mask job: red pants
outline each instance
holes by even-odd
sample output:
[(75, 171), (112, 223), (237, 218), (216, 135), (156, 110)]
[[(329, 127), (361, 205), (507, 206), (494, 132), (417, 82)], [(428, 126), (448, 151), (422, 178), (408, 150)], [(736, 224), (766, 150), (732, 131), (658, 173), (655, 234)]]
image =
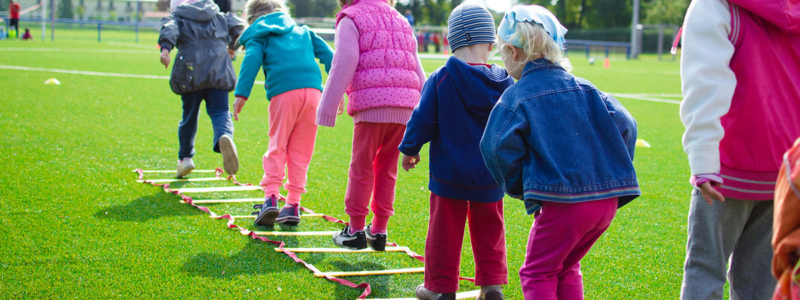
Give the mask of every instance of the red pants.
[(361, 229), (371, 208), (373, 214), (377, 217), (385, 217), (388, 223), (388, 217), (394, 215), (393, 205), (394, 201), (399, 157), (400, 153), (398, 147), (402, 139), (406, 126), (401, 124), (360, 122), (355, 124), (348, 184), (345, 199), (345, 212), (350, 216), (351, 226), (356, 229)]
[(465, 222), (469, 220), (469, 228), (476, 269), (475, 274), (475, 285), (479, 286), (498, 285), (508, 284), (503, 212), (503, 201), (485, 203), (441, 197), (431, 192), (430, 201), (430, 215), (427, 239), (425, 249), (425, 273), (424, 286), (429, 290), (439, 293), (453, 293), (457, 291), (459, 286), (460, 263), (464, 233)]
[(541, 213), (535, 220), (530, 232), (525, 262), (519, 272), (524, 297), (528, 300), (533, 299), (545, 299), (549, 300), (566, 299), (572, 300), (583, 299), (583, 285), (579, 262), (608, 228), (616, 213), (618, 203), (617, 198), (577, 203), (568, 203), (546, 202), (542, 205)]

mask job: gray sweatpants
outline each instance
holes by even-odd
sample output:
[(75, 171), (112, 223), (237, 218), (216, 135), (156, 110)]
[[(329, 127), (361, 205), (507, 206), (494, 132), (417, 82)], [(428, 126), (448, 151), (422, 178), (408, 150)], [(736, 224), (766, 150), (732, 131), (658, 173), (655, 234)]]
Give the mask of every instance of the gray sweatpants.
[(715, 202), (710, 206), (696, 190), (693, 194), (689, 213), (687, 250), (681, 294), (681, 299), (723, 299), (723, 288), (726, 281), (726, 270), (729, 262), (731, 267), (727, 272), (727, 278), (730, 282), (730, 300), (770, 300), (776, 284), (776, 279), (772, 276), (771, 269), (772, 250), (771, 245), (773, 213), (773, 201), (752, 201), (727, 198), (725, 203)]

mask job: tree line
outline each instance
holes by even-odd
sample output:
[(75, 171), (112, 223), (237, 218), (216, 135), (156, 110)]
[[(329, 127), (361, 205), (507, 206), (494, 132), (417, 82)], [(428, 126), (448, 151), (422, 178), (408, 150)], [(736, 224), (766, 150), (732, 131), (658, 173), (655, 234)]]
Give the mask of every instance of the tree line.
[[(569, 29), (590, 29), (624, 27), (629, 27), (632, 20), (632, 0), (516, 0), (521, 4), (536, 4), (544, 6), (554, 13), (563, 24)], [(413, 15), (417, 25), (445, 26), (450, 12), (453, 8), (462, 3), (464, 0), (399, 0), (395, 8), (403, 14), (409, 12)], [(681, 25), (690, 0), (641, 0), (640, 21), (645, 24), (664, 24)], [(286, 0), (294, 17), (332, 17), (340, 10), (335, 0)], [(500, 12), (494, 12), (497, 19), (503, 16)]]

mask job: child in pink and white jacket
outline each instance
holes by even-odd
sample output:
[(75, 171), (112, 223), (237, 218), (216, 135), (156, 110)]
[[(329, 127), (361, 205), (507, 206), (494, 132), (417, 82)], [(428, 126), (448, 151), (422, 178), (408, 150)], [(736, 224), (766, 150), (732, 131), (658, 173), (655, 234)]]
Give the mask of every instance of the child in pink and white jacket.
[[(334, 56), (331, 69), (317, 114), (317, 124), (330, 127), (335, 125), (337, 108), (345, 91), (349, 97), (347, 112), (354, 120), (353, 144), (345, 202), (345, 211), (350, 217), (349, 225), (333, 236), (334, 243), (341, 247), (352, 249), (372, 248), (381, 251), (385, 248), (389, 219), (394, 213), (393, 207), (399, 155), (398, 148), (413, 110), (420, 100), (420, 92), (425, 80), (425, 75), (416, 53), (416, 42), (410, 23), (394, 8), (395, 0), (337, 0), (343, 8), (337, 16)], [(370, 211), (370, 205), (374, 216), (370, 226), (366, 226), (366, 218)]]
[(692, 175), (690, 182), (695, 186), (689, 212), (688, 237), (684, 275), (681, 294), (681, 299), (722, 299), (726, 275), (730, 282), (730, 299), (769, 299), (775, 282), (770, 269), (772, 254), (770, 240), (772, 231), (774, 190), (784, 152), (800, 134), (800, 20), (800, 8), (794, 0), (759, 1), (755, 0), (694, 0), (690, 5), (684, 22), (681, 67), (682, 90), (684, 97), (680, 110), (681, 119), (686, 128), (682, 143), (687, 154)]

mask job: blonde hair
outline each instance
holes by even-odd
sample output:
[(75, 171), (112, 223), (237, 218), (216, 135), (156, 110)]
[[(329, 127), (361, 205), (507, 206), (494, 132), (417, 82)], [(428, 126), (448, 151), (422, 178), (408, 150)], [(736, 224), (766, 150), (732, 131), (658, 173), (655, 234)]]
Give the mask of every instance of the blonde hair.
[[(355, 2), (355, 0), (337, 0), (338, 3), (340, 7), (344, 7), (346, 5), (353, 5), (353, 2)], [(392, 7), (394, 7), (397, 1), (395, 0), (386, 0), (387, 4), (388, 4)]]
[(248, 23), (252, 25), (255, 20), (260, 17), (274, 12), (280, 12), (289, 13), (288, 8), (279, 0), (249, 0), (245, 6), (245, 11), (244, 15)]
[[(551, 62), (559, 65), (568, 71), (572, 70), (571, 62), (565, 57), (563, 51), (559, 45), (553, 40), (541, 25), (530, 22), (517, 22), (515, 31), (510, 37), (511, 40), (519, 40), (524, 46), (522, 49), (526, 56), (522, 63), (529, 61), (533, 57), (541, 56)], [(502, 55), (510, 55), (511, 50), (507, 47), (516, 47), (503, 39), (497, 35), (497, 44)]]

